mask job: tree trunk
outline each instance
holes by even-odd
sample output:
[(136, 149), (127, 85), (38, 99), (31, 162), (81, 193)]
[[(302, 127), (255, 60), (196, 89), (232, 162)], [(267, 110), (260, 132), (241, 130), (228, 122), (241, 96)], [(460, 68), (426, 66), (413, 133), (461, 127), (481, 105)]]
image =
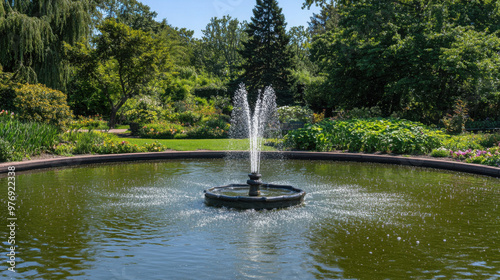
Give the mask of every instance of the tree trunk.
[(112, 129), (115, 127), (116, 123), (116, 117), (118, 110), (118, 108), (113, 107), (110, 113), (110, 116), (108, 124), (109, 128)]

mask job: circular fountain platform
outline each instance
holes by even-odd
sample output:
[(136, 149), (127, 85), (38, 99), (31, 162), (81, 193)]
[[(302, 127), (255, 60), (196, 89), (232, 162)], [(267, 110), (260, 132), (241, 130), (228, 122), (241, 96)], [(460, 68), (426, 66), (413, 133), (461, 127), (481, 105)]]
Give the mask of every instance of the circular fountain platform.
[(210, 206), (243, 209), (253, 209), (257, 210), (270, 209), (285, 208), (302, 204), (306, 193), (302, 190), (294, 187), (286, 185), (264, 184), (260, 186), (260, 196), (248, 196), (250, 185), (244, 184), (232, 184), (227, 186), (215, 187), (204, 191), (205, 193), (205, 203)]

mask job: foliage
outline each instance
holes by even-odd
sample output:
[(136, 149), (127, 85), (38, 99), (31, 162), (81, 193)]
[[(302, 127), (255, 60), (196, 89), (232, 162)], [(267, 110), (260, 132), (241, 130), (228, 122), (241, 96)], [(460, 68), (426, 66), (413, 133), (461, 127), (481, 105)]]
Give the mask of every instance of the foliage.
[(116, 116), (118, 111), (128, 99), (148, 91), (148, 87), (160, 73), (168, 69), (171, 62), (164, 42), (142, 31), (133, 29), (112, 19), (106, 19), (99, 27), (100, 34), (93, 39), (93, 48), (80, 44), (76, 47), (66, 46), (67, 58), (78, 67), (78, 74), (95, 82), (102, 94), (106, 97), (110, 111), (109, 125), (112, 129), (116, 122)]
[(102, 128), (106, 126), (106, 123), (103, 121), (101, 116), (97, 115), (96, 116), (92, 116), (88, 117), (80, 116), (75, 120), (73, 120), (69, 126), (71, 132), (73, 132), (77, 131), (81, 129), (86, 129), (89, 131), (91, 131), (95, 129)]
[[(320, 70), (326, 77), (322, 99), (312, 100), (311, 108), (315, 108), (326, 102), (328, 108), (345, 109), (379, 106), (383, 116), (389, 116), (395, 112), (399, 113), (401, 117), (435, 123), (448, 111), (452, 109), (455, 100), (461, 99), (469, 104), (471, 118), (497, 117), (499, 113), (499, 90), (500, 82), (497, 78), (500, 64), (500, 39), (497, 32), (500, 27), (500, 10), (497, 6), (497, 1), (432, 1), (416, 0), (402, 1), (380, 0), (369, 0), (365, 1), (335, 1), (335, 8), (338, 13), (338, 25), (330, 31), (317, 36), (314, 40), (311, 50), (313, 61), (318, 64)], [(492, 11), (485, 16), (479, 11)]]
[(338, 114), (337, 116), (340, 118), (353, 119), (376, 118), (381, 117), (381, 111), (379, 107), (377, 106), (373, 106), (375, 107), (368, 108), (364, 107), (360, 108), (354, 108), (350, 110), (345, 111), (345, 113), (342, 109)]
[(306, 71), (311, 70), (315, 68), (310, 59), (310, 52), (309, 52), (311, 40), (311, 35), (309, 31), (303, 26), (292, 26), (289, 31), (288, 34), (290, 38), (289, 46), (291, 53), (293, 53), (292, 59), (294, 67), (294, 69), (300, 69)]
[(112, 154), (125, 153), (148, 152), (158, 152), (166, 150), (166, 148), (163, 144), (155, 142), (151, 143), (145, 143), (141, 145), (133, 144), (128, 141), (118, 139), (116, 136), (106, 133), (93, 131), (89, 132), (66, 133), (62, 135), (61, 143), (54, 147), (54, 152), (59, 155), (88, 154)]
[(308, 123), (312, 122), (313, 118), (313, 112), (309, 108), (298, 106), (283, 106), (278, 108), (279, 120), (281, 123), (300, 122)]
[(319, 14), (314, 14), (310, 19), (309, 26), (309, 30), (312, 36), (321, 35), (333, 30), (338, 27), (339, 17), (338, 9), (334, 4), (332, 0), (330, 0), (330, 3), (325, 3), (321, 9)]
[[(162, 140), (155, 140), (172, 150), (181, 151), (208, 150), (224, 151), (231, 150), (240, 151), (249, 149), (249, 143), (248, 139), (160, 139)], [(142, 146), (146, 144), (151, 142), (151, 139), (131, 138), (118, 138), (118, 140), (126, 140), (132, 144), (136, 144)], [(263, 146), (263, 151), (275, 151), (276, 149), (270, 146)]]
[(249, 85), (250, 104), (257, 100), (258, 90), (262, 90), (267, 86), (272, 86), (276, 93), (278, 102), (282, 105), (286, 105), (292, 103), (293, 97), (290, 91), (290, 69), (292, 66), (292, 54), (288, 46), (290, 39), (289, 35), (285, 31), (286, 22), (281, 8), (279, 8), (276, 0), (257, 0), (257, 4), (253, 10), (253, 15), (246, 31), (249, 38), (241, 52), (244, 62), (242, 66), (245, 71), (244, 76), (244, 83)]
[(450, 151), (448, 149), (441, 147), (442, 148), (434, 149), (431, 152), (431, 156), (434, 157), (449, 157), (450, 155)]
[(131, 122), (141, 124), (147, 124), (155, 122), (158, 120), (157, 112), (155, 111), (148, 110), (142, 109), (132, 109), (127, 111), (124, 115), (127, 121), (127, 122)]
[(158, 32), (165, 23), (160, 23), (155, 20), (157, 13), (151, 10), (150, 7), (136, 0), (109, 0), (107, 1), (101, 1), (100, 6), (101, 9), (105, 18), (115, 18), (117, 22), (122, 23), (136, 30), (141, 30), (147, 32), (153, 31), (154, 32)]
[(2, 138), (0, 138), (0, 162), (7, 162), (13, 160), (14, 156), (14, 150), (12, 144)]
[(228, 15), (221, 18), (214, 17), (202, 32), (203, 34), (199, 55), (203, 61), (203, 65), (207, 72), (219, 77), (234, 79), (239, 73), (239, 69), (243, 61), (242, 55), (238, 52), (243, 48), (243, 42), (247, 40), (247, 35), (244, 31), (244, 23), (240, 23), (237, 19), (233, 19)]
[(500, 128), (500, 119), (498, 120), (493, 119), (495, 118), (487, 118), (483, 120), (471, 120), (469, 119), (465, 125), (466, 129), (471, 130), (488, 130), (496, 128)]
[(462, 101), (463, 100), (458, 100), (454, 106), (454, 115), (448, 114), (441, 120), (446, 128), (447, 132), (452, 133), (466, 133), (466, 124), (470, 119), (468, 112), (467, 103)]
[(484, 149), (492, 147), (497, 144), (500, 140), (500, 134), (491, 134), (479, 133), (475, 134), (471, 133), (466, 133), (468, 134), (455, 135), (444, 138), (442, 142), (442, 147), (447, 149), (456, 151), (461, 150), (465, 150), (472, 149), (470, 150), (479, 149)]
[(290, 132), (285, 138), (286, 145), (293, 149), (322, 151), (343, 150), (347, 150), (351, 152), (382, 152), (402, 154), (423, 154), (441, 146), (441, 140), (445, 135), (440, 131), (435, 131), (428, 128), (420, 123), (404, 120), (366, 119), (368, 120), (354, 119), (352, 120), (336, 121), (326, 120), (317, 124), (310, 125), (305, 128)]
[(218, 77), (214, 77), (207, 73), (198, 71), (192, 67), (185, 67), (177, 66), (172, 73), (168, 77), (164, 77), (160, 83), (163, 90), (161, 94), (161, 98), (164, 103), (167, 103), (171, 101), (179, 101), (187, 99), (192, 95), (196, 95), (200, 94), (203, 97), (207, 98), (205, 95), (207, 91), (214, 91), (218, 94), (225, 94), (226, 89), (222, 80)]
[(143, 138), (154, 139), (168, 139), (181, 138), (186, 132), (183, 126), (166, 122), (161, 123), (147, 124), (140, 128), (138, 133), (139, 137)]
[(455, 159), (463, 160), (468, 163), (472, 163), (488, 165), (498, 167), (500, 167), (500, 142), (498, 146), (483, 150), (481, 149), (476, 149), (474, 150), (470, 149), (462, 151), (462, 150), (455, 151), (450, 151), (451, 156)]
[(66, 95), (58, 90), (51, 89), (41, 84), (32, 85), (27, 84), (15, 89), (16, 96), (13, 102), (14, 105), (18, 114), (19, 119), (23, 120), (40, 122), (54, 125), (58, 127), (63, 128), (67, 126), (73, 117), (72, 113), (66, 101)]
[(160, 139), (183, 139), (187, 138), (194, 139), (207, 139), (228, 138), (229, 124), (227, 119), (223, 117), (208, 117), (200, 120), (191, 126), (184, 126), (177, 124), (166, 122), (144, 125), (139, 131), (139, 135), (141, 138)]
[(94, 10), (93, 1), (87, 0), (43, 0), (37, 1), (15, 0), (0, 2), (0, 51), (0, 63), (6, 72), (11, 72), (23, 82), (36, 83), (40, 82), (57, 89), (64, 89), (69, 76), (70, 70), (65, 63), (60, 51), (63, 43), (73, 44), (91, 34), (91, 21)]
[(22, 160), (23, 157), (29, 157), (33, 155), (37, 155), (43, 152), (50, 151), (55, 143), (56, 143), (59, 132), (58, 128), (53, 125), (35, 122), (27, 122), (14, 118), (12, 118), (10, 113), (9, 116), (0, 118), (0, 139), (9, 143), (13, 155), (12, 160)]

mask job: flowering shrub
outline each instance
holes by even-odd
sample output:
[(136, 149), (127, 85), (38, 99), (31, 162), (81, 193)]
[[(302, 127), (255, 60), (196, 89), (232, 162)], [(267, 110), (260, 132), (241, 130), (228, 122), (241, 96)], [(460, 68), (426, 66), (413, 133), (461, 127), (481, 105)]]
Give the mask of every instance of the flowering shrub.
[(497, 147), (490, 148), (485, 150), (473, 150), (469, 149), (464, 151), (458, 150), (460, 151), (450, 151), (451, 156), (456, 159), (463, 160), (468, 163), (484, 164), (487, 165), (500, 167), (500, 142)]
[(144, 144), (141, 148), (145, 151), (150, 152), (159, 152), (167, 150), (167, 147), (157, 141), (155, 141), (150, 144), (148, 143)]
[(149, 124), (143, 125), (143, 127), (139, 129), (138, 133), (141, 138), (160, 139), (174, 139), (178, 135), (182, 134), (186, 134), (186, 130), (183, 126), (165, 122), (161, 123)]

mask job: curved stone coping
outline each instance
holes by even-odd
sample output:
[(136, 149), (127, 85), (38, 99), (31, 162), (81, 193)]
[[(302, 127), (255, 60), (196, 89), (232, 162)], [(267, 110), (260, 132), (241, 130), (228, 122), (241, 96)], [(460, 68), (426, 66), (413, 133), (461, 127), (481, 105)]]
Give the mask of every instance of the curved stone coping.
[[(459, 162), (434, 159), (397, 156), (353, 153), (319, 152), (304, 152), (286, 151), (284, 152), (262, 152), (263, 158), (277, 158), (282, 157), (290, 159), (311, 160), (350, 161), (405, 165), (410, 166), (435, 168), (491, 176), (496, 177), (500, 177), (500, 168), (476, 164), (471, 164)], [(8, 167), (13, 166), (19, 171), (24, 171), (48, 168), (76, 166), (86, 164), (119, 162), (132, 161), (157, 160), (180, 159), (211, 158), (223, 158), (228, 154), (247, 157), (249, 152), (239, 151), (190, 151), (186, 152), (172, 151), (167, 152), (139, 153), (104, 155), (92, 155), (27, 161), (2, 163), (0, 165), (0, 174), (8, 172)]]

